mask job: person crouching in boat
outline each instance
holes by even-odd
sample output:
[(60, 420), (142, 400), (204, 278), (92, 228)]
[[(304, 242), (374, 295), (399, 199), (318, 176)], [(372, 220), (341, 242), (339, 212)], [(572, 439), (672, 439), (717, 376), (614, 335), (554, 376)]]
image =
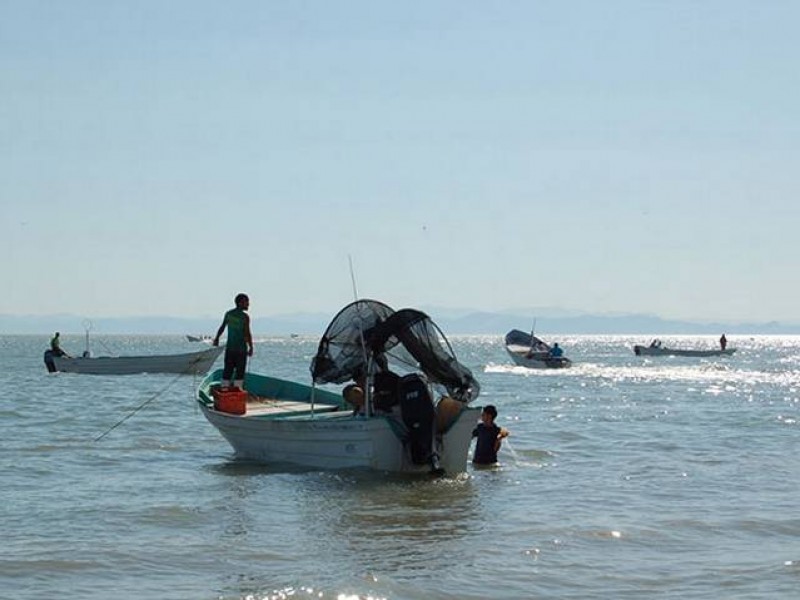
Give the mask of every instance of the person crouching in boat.
[[(385, 357), (379, 356), (377, 360), (379, 369), (373, 379), (373, 409), (378, 412), (391, 413), (399, 401), (397, 389), (400, 377), (389, 369)], [(353, 408), (353, 414), (363, 414), (365, 410), (365, 391), (367, 387), (366, 374), (362, 368), (358, 368), (354, 374), (353, 379), (355, 383), (346, 386), (342, 391), (345, 402)]]

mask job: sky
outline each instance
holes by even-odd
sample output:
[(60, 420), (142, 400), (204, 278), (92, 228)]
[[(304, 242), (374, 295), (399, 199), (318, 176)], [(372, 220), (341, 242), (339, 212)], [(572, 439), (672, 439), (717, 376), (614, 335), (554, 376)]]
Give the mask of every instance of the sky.
[(236, 1), (0, 0), (0, 280), (0, 314), (39, 315), (70, 313), (90, 317), (166, 315), (194, 317), (222, 315), (240, 290), (251, 295), (251, 315), (337, 311), (356, 296), (379, 299), (396, 308), (433, 305), (491, 311), (552, 307), (590, 313), (646, 313), (666, 318), (800, 322), (797, 228), (800, 223), (800, 45), (796, 33), (800, 4), (792, 0), (534, 1)]

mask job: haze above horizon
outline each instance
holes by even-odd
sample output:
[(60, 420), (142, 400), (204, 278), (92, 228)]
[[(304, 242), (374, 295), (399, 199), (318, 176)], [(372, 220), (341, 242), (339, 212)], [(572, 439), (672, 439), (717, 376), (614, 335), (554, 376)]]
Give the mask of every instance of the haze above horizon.
[(657, 314), (666, 319), (799, 323), (800, 284), (794, 274), (797, 252), (800, 81), (794, 75), (800, 54), (794, 29), (800, 18), (800, 3), (732, 1), (645, 3), (636, 1), (520, 2), (349, 3), (182, 0), (166, 3), (5, 1), (0, 4), (0, 179), (2, 314), (221, 317), (239, 290), (250, 294), (252, 316), (337, 310), (358, 294), (396, 306), (463, 306), (493, 312), (545, 305), (583, 313)]

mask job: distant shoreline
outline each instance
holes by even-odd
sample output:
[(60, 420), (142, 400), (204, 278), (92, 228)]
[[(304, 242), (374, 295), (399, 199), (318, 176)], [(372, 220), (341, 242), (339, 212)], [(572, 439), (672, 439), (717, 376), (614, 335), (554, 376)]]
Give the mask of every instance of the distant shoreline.
[[(721, 335), (800, 335), (800, 324), (773, 322), (765, 323), (749, 322), (731, 323), (686, 321), (669, 319), (648, 315), (587, 315), (565, 317), (538, 317), (536, 332), (546, 337), (569, 335), (634, 335), (638, 336)], [(118, 317), (92, 318), (90, 331), (94, 334), (148, 335), (153, 334), (212, 335), (219, 325), (217, 318), (188, 318), (164, 316), (160, 317)], [(446, 335), (503, 335), (512, 328), (525, 329), (532, 325), (532, 316), (504, 313), (474, 312), (455, 317), (436, 313), (447, 313), (446, 309), (426, 311)], [(70, 335), (85, 334), (86, 317), (68, 314), (39, 316), (21, 315), (0, 315), (0, 334), (40, 335), (51, 334), (55, 331)], [(253, 317), (252, 328), (255, 336), (303, 335), (321, 336), (333, 315), (315, 313)]]

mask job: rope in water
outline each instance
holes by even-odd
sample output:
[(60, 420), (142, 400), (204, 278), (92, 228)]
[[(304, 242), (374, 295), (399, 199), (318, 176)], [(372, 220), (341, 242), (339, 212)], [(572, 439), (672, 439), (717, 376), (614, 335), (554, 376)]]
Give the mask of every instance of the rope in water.
[(164, 387), (158, 391), (115, 424), (108, 429), (101, 435), (94, 439), (94, 442), (98, 442), (115, 429), (145, 407), (150, 403), (158, 398), (177, 382), (184, 374), (179, 374), (174, 378)]

